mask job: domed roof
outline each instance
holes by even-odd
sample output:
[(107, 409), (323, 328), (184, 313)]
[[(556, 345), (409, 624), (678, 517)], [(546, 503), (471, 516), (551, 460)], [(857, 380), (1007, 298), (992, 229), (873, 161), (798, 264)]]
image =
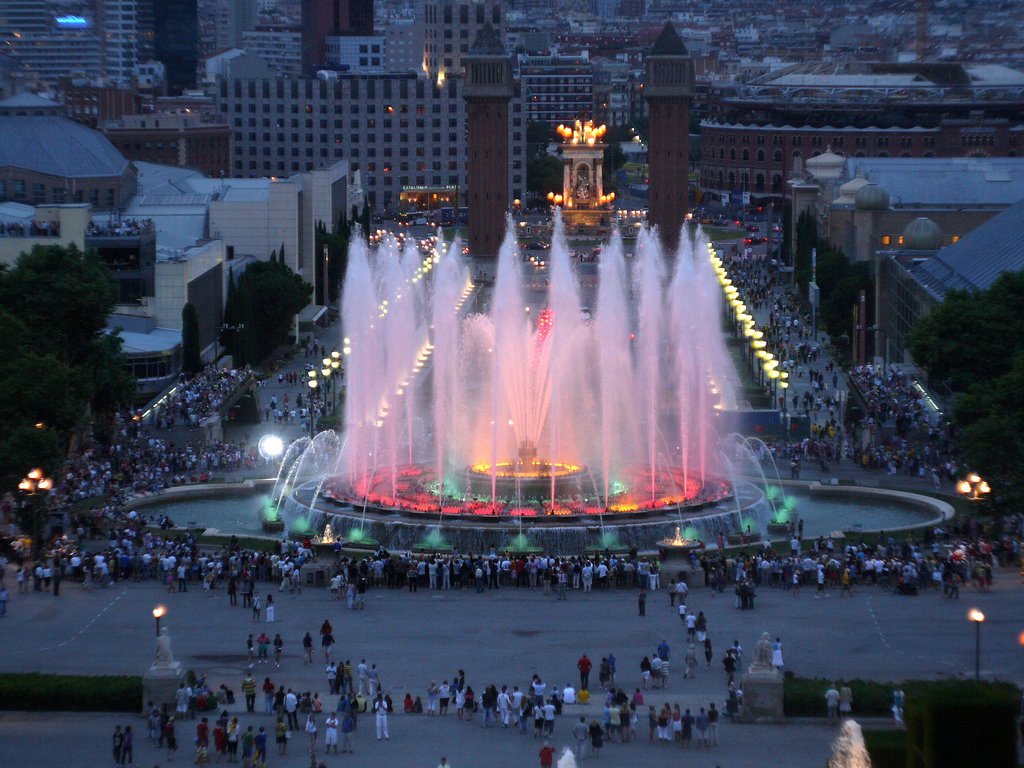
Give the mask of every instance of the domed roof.
[(852, 179), (841, 186), (839, 190), (840, 196), (833, 202), (837, 204), (853, 205), (858, 191), (865, 185), (869, 183), (861, 174), (859, 170), (857, 175)]
[(823, 153), (810, 158), (806, 162), (806, 167), (817, 179), (837, 179), (841, 176), (843, 168), (846, 162), (844, 157), (832, 152), (830, 148)]
[(8, 166), (60, 178), (104, 178), (121, 176), (130, 164), (103, 134), (65, 118), (56, 116), (20, 117), (1, 116), (0, 121), (0, 135), (5, 139), (0, 144), (0, 168)]
[(903, 231), (903, 249), (917, 251), (936, 251), (941, 247), (942, 233), (938, 225), (930, 219), (925, 217), (918, 217), (909, 223)]
[(857, 210), (870, 211), (881, 211), (888, 210), (890, 205), (890, 197), (887, 191), (881, 186), (873, 182), (868, 182), (862, 186), (857, 192), (855, 196), (855, 205)]

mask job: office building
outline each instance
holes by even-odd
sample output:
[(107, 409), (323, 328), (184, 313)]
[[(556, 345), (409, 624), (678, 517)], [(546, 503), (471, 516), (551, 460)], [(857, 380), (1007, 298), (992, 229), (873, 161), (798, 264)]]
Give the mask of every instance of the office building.
[(518, 68), (529, 122), (544, 122), (552, 126), (571, 123), (578, 118), (594, 116), (594, 77), (593, 68), (587, 56), (529, 55), (519, 55)]
[[(235, 65), (243, 56), (227, 64), (228, 75), (217, 78), (216, 97), (218, 111), (233, 130), (231, 175), (242, 177), (284, 177), (329, 166), (341, 160), (348, 160), (352, 172), (359, 171), (370, 206), (381, 213), (397, 213), (403, 189), (428, 187), (468, 189), (466, 161), (467, 114), (463, 78), (451, 78), (440, 85), (420, 74), (344, 74), (321, 78), (235, 77)], [(525, 193), (525, 130), (520, 93), (514, 83), (508, 128), (510, 149), (508, 198), (523, 198)]]
[(427, 0), (424, 5), (424, 56), (427, 73), (434, 80), (442, 80), (453, 75), (461, 75), (465, 69), (463, 60), (485, 25), (489, 24), (504, 45), (505, 21), (500, 2), (496, 0)]
[(156, 113), (158, 114), (125, 115), (121, 119), (104, 123), (101, 130), (114, 147), (129, 159), (196, 169), (208, 176), (217, 177), (230, 173), (230, 152), (231, 130), (226, 123), (219, 121), (208, 121), (199, 113)]

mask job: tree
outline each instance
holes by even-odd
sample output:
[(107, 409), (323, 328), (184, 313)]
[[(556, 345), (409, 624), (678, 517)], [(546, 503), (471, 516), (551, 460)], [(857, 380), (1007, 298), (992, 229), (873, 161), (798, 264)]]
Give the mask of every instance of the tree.
[(201, 357), (199, 334), (198, 318), (195, 306), (190, 302), (186, 302), (183, 307), (181, 315), (182, 321), (182, 338), (183, 358), (182, 369), (185, 374), (193, 375), (202, 370), (203, 365)]
[(627, 163), (627, 157), (621, 146), (618, 142), (610, 142), (605, 150), (603, 158), (603, 188), (605, 193), (617, 191), (618, 171)]
[(1021, 394), (1024, 383), (1024, 320), (1018, 311), (1024, 300), (1024, 272), (1002, 274), (988, 290), (973, 292), (953, 291), (926, 316), (918, 320), (908, 336), (908, 347), (916, 362), (927, 370), (930, 380), (944, 382), (957, 396), (953, 410), (953, 422), (960, 429), (959, 440), (967, 465), (982, 474), (993, 489), (991, 504), (998, 509), (1017, 509), (1024, 501), (1024, 401)]
[[(318, 222), (315, 231), (315, 248), (318, 276), (323, 276), (323, 253), (325, 245), (328, 253), (327, 283), (328, 289), (328, 297), (330, 302), (336, 301), (340, 293), (341, 282), (346, 268), (351, 227), (343, 216), (341, 216), (335, 233), (328, 232), (323, 222)], [(314, 298), (315, 303), (324, 304), (322, 293)]]
[(544, 198), (548, 192), (561, 193), (563, 180), (562, 162), (557, 158), (545, 154), (527, 161), (527, 191), (537, 197)]
[(1009, 371), (1015, 349), (1019, 349), (1024, 331), (1024, 319), (1019, 310), (1024, 304), (1024, 272), (1003, 274), (988, 290), (979, 292), (951, 291), (944, 301), (916, 323), (908, 337), (908, 347), (916, 362), (927, 370), (932, 381), (944, 381), (954, 392), (967, 392), (973, 385), (989, 382)]
[(119, 336), (105, 327), (115, 297), (109, 270), (91, 253), (84, 254), (73, 246), (37, 247), (20, 257), (12, 268), (0, 272), (0, 483), (9, 488), (36, 465), (48, 473), (55, 472), (73, 439), (86, 422), (89, 413), (99, 417), (98, 423), (132, 399), (136, 391), (135, 381), (126, 368)]
[(250, 264), (238, 279), (237, 292), (238, 319), (245, 327), (239, 335), (241, 341), (238, 346), (236, 366), (257, 362), (270, 354), (287, 339), (295, 315), (309, 303), (313, 292), (313, 287), (282, 262), (255, 262)]

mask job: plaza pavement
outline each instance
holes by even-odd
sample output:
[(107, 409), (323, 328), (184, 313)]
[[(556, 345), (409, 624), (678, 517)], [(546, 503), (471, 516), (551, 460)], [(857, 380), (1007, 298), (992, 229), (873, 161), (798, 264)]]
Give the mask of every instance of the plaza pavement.
[[(207, 596), (198, 589), (171, 595), (152, 582), (85, 591), (65, 581), (59, 598), (45, 593), (12, 594), (8, 615), (0, 621), (0, 670), (92, 674), (143, 674), (154, 655), (153, 604), (166, 603), (175, 656), (216, 688), (223, 682), (240, 694), (248, 631), (280, 632), (286, 643), (282, 669), (260, 664), (256, 675), (290, 687), (326, 693), (321, 652), (312, 666), (301, 664), (301, 636), (310, 630), (319, 652), (317, 627), (329, 616), (339, 643), (334, 656), (377, 663), (384, 686), (399, 706), (406, 691), (423, 697), (429, 680), (451, 679), (460, 668), (478, 693), (489, 683), (526, 686), (535, 671), (552, 687), (578, 681), (575, 662), (584, 651), (597, 663), (610, 650), (618, 659), (618, 682), (630, 692), (639, 684), (638, 662), (664, 638), (671, 645), (673, 662), (668, 692), (647, 693), (648, 703), (674, 702), (695, 708), (713, 701), (724, 709), (725, 681), (720, 654), (737, 638), (749, 656), (762, 630), (782, 637), (786, 668), (801, 676), (896, 679), (973, 674), (974, 633), (964, 614), (976, 605), (988, 616), (982, 631), (982, 675), (1024, 682), (1018, 635), (1024, 627), (1024, 594), (1016, 570), (1001, 569), (991, 594), (964, 589), (958, 602), (931, 591), (907, 598), (872, 587), (860, 588), (854, 597), (818, 600), (807, 587), (796, 597), (777, 589), (761, 588), (755, 611), (738, 612), (729, 593), (712, 598), (707, 591), (694, 590), (688, 605), (706, 613), (715, 650), (712, 672), (699, 671), (696, 680), (681, 679), (685, 633), (665, 594), (651, 595), (646, 618), (638, 618), (634, 592), (570, 593), (565, 604), (537, 591), (508, 589), (493, 593), (372, 590), (364, 612), (349, 612), (320, 588), (293, 596), (275, 591), (278, 623), (253, 625), (249, 609), (230, 607), (223, 590)], [(372, 718), (362, 718), (356, 740), (357, 760), (386, 768), (434, 766), (443, 753), (456, 768), (536, 766), (538, 741), (509, 732), (491, 732), (455, 721), (397, 714), (391, 718), (391, 742), (379, 745), (372, 738)], [(164, 758), (146, 744), (144, 721), (136, 715), (0, 713), (0, 766), (97, 766), (107, 764), (109, 734), (115, 723), (133, 723), (137, 732), (136, 763), (165, 766)], [(722, 723), (720, 748), (706, 753), (691, 750), (683, 760), (686, 765), (731, 768), (777, 764), (780, 754), (793, 767), (821, 768), (836, 730), (822, 721), (799, 721), (785, 725), (756, 727)], [(600, 759), (605, 762), (642, 762), (652, 768), (680, 764), (678, 750), (641, 744), (609, 745)], [(287, 758), (271, 757), (270, 766), (309, 765), (298, 734)], [(183, 723), (178, 735), (182, 747), (175, 762), (191, 764), (190, 745), (195, 723)], [(566, 746), (575, 708), (556, 722), (554, 746)], [(243, 724), (270, 724), (270, 717), (242, 715)], [(352, 763), (352, 757), (329, 757), (328, 766)], [(581, 709), (588, 717), (600, 715), (594, 704)], [(646, 740), (646, 720), (641, 717), (640, 732)]]

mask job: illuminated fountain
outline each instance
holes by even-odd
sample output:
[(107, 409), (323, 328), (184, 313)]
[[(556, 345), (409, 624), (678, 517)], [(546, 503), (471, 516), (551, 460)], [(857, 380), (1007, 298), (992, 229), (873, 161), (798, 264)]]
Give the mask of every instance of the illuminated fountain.
[(590, 295), (582, 293), (560, 216), (557, 212), (545, 290), (521, 256), (511, 224), (499, 254), (493, 290), (474, 287), (457, 239), (445, 252), (387, 238), (372, 249), (356, 238), (350, 249), (342, 306), (347, 350), (345, 431), (336, 451), (307, 461), (299, 454), (287, 488), (279, 489), (286, 516), (301, 528), (332, 523), (334, 534), (348, 540), (352, 530), (391, 546), (411, 547), (430, 540), (476, 551), (492, 547), (538, 547), (565, 552), (616, 546), (650, 550), (682, 525), (688, 538), (705, 541), (740, 528), (746, 506), (760, 499), (734, 493), (729, 467), (722, 458), (715, 427), (716, 409), (733, 407), (731, 367), (720, 330), (721, 292), (701, 230), (684, 233), (678, 253), (663, 254), (656, 232), (643, 229), (629, 257), (617, 232), (601, 252), (598, 288)]

